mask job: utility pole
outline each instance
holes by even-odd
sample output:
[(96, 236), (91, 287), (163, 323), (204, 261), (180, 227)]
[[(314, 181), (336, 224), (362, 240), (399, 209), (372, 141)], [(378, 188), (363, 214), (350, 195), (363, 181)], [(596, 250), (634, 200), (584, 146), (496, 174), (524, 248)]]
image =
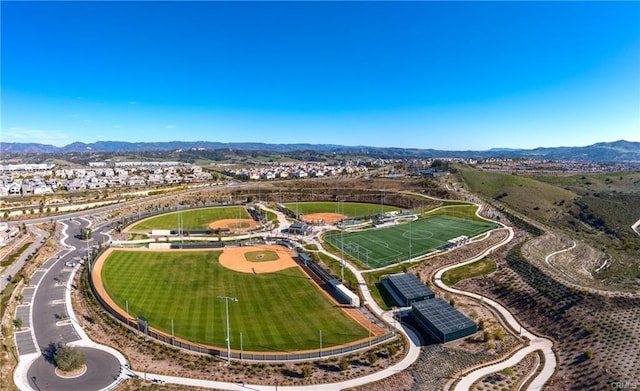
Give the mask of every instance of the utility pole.
[(227, 351), (227, 355), (228, 363), (230, 364), (231, 359), (230, 338), (229, 312), (229, 309), (228, 304), (229, 300), (237, 302), (239, 300), (235, 297), (225, 296), (217, 296), (216, 299), (225, 301), (226, 309), (226, 333)]

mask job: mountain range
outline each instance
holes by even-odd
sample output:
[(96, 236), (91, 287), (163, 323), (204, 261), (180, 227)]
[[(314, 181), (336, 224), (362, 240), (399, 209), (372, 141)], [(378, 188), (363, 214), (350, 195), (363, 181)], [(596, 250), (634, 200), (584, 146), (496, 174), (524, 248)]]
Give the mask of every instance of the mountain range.
[(314, 151), (328, 153), (351, 155), (367, 155), (372, 157), (389, 158), (524, 158), (575, 161), (640, 162), (640, 142), (632, 142), (620, 140), (613, 142), (604, 142), (582, 147), (558, 147), (527, 149), (496, 148), (482, 151), (449, 151), (430, 149), (396, 148), (392, 147), (347, 146), (328, 144), (278, 144), (256, 143), (226, 143), (202, 141), (192, 142), (175, 141), (167, 142), (135, 142), (101, 141), (90, 143), (75, 142), (62, 147), (35, 143), (12, 143), (0, 142), (0, 151), (1, 155), (78, 153), (89, 152), (130, 152), (191, 150), (217, 150), (224, 149), (254, 151), (268, 151), (278, 153), (285, 153), (297, 151)]

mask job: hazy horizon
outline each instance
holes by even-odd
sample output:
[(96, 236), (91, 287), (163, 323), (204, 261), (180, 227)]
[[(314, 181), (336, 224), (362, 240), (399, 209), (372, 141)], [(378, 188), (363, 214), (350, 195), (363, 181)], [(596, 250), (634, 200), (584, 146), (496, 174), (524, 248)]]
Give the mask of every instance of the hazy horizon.
[(88, 143), (106, 140), (133, 142), (193, 141), (331, 144), (359, 146), (457, 150), (485, 150), (493, 148), (531, 149), (539, 147), (582, 146), (619, 140), (640, 141), (640, 2), (238, 2), (2, 2), (2, 87), (1, 142), (38, 142), (60, 147), (76, 141)]

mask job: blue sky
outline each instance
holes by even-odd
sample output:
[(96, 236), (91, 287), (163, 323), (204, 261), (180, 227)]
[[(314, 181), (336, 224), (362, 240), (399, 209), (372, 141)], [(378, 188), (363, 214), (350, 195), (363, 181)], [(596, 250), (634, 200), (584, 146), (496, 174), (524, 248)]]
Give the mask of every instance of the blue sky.
[(38, 142), (60, 146), (76, 141), (198, 141), (338, 144), (459, 150), (497, 147), (530, 148), (541, 146), (582, 145), (621, 139), (640, 142), (640, 3), (636, 2), (486, 2), (281, 2), (190, 2), (1, 2), (1, 142)]

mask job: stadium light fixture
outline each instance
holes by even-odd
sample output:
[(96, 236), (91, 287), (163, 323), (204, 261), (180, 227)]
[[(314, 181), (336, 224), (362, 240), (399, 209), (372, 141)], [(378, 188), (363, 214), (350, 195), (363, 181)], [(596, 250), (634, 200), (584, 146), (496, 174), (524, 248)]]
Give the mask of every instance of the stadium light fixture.
[(230, 299), (232, 301), (238, 302), (238, 299), (236, 297), (224, 296), (217, 296), (216, 299), (225, 301), (226, 311), (226, 332), (227, 352), (227, 356), (229, 365), (231, 360), (230, 337), (229, 313), (228, 301), (229, 303)]

